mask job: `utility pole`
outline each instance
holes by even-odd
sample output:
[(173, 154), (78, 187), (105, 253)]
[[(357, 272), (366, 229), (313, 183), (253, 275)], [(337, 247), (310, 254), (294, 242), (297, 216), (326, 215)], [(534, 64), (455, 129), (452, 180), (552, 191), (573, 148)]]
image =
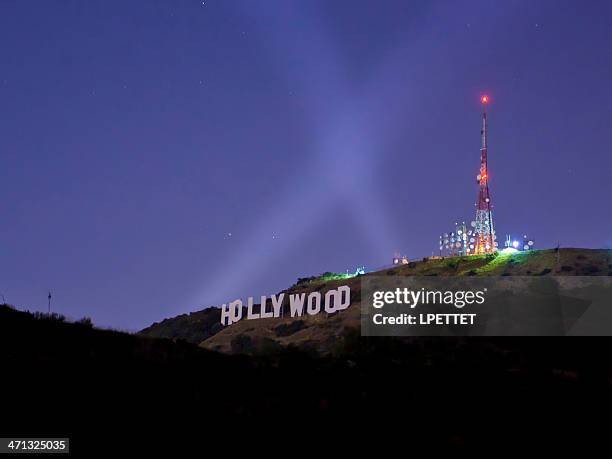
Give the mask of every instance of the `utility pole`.
[(50, 317), (51, 313), (51, 300), (52, 296), (50, 291), (49, 290), (48, 297), (48, 314)]

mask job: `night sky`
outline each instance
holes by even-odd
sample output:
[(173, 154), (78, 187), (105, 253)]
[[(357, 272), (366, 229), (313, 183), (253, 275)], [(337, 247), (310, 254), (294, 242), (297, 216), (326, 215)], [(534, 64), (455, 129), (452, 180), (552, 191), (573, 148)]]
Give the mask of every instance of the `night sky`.
[(360, 1), (356, 0), (52, 1), (0, 1), (0, 293), (19, 308), (46, 310), (47, 292), (53, 290), (53, 309), (74, 319), (89, 315), (96, 324), (134, 331), (167, 317), (251, 295), (273, 294), (305, 276), (388, 265), (395, 251), (415, 259), (437, 252), (438, 236), (456, 221), (473, 219), (479, 162), (480, 94), (490, 94), (489, 174), (496, 229), (501, 241), (506, 233), (533, 236), (539, 249), (557, 246), (601, 248), (612, 246), (612, 134), (612, 1)]

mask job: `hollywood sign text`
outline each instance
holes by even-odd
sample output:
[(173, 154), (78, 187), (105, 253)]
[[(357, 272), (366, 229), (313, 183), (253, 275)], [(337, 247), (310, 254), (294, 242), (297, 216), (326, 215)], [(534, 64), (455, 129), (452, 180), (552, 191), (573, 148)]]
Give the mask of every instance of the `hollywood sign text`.
[[(289, 310), (292, 317), (300, 317), (305, 313), (309, 315), (314, 315), (318, 314), (323, 310), (328, 313), (332, 313), (346, 309), (350, 306), (350, 288), (347, 286), (341, 286), (336, 289), (330, 290), (323, 295), (319, 292), (313, 292), (306, 296), (306, 293), (288, 295), (289, 299)], [(241, 320), (245, 316), (247, 320), (281, 317), (283, 313), (282, 305), (285, 298), (285, 292), (280, 294), (270, 296), (271, 302), (271, 310), (267, 306), (267, 296), (261, 296), (261, 306), (259, 312), (255, 312), (253, 307), (254, 303), (253, 297), (249, 297), (247, 302), (246, 315), (244, 313), (244, 303), (239, 299), (233, 301), (228, 304), (223, 304), (221, 308), (221, 325), (230, 325)]]

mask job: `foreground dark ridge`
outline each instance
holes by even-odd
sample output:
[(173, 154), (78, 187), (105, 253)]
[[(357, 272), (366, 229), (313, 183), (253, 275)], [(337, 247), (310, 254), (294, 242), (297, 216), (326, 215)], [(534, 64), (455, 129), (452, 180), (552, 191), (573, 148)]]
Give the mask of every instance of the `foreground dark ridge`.
[[(6, 434), (38, 432), (84, 439), (92, 437), (92, 424), (106, 423), (104, 429), (131, 432), (134, 425), (167, 432), (201, 432), (205, 426), (232, 423), (276, 422), (294, 426), (309, 422), (358, 427), (355, 423), (369, 419), (394, 420), (399, 412), (419, 422), (402, 434), (407, 438), (473, 443), (507, 440), (518, 441), (534, 435), (544, 435), (540, 421), (567, 429), (575, 414), (606, 415), (612, 407), (612, 386), (611, 341), (606, 339), (462, 339), (366, 340), (350, 332), (338, 338), (339, 345), (333, 358), (315, 358), (292, 347), (256, 357), (234, 357), (203, 350), (186, 342), (154, 339), (40, 318), (0, 306), (0, 363), (11, 371), (3, 379), (3, 415), (11, 421), (2, 427)], [(522, 417), (520, 432), (511, 420)]]
[[(606, 415), (612, 407), (612, 342), (607, 339), (530, 338), (516, 339), (363, 339), (350, 331), (339, 337), (334, 355), (326, 358), (312, 356), (293, 347), (274, 349), (264, 356), (238, 357), (207, 351), (183, 341), (149, 338), (93, 328), (86, 324), (72, 324), (41, 318), (0, 306), (0, 363), (3, 369), (2, 393), (3, 435), (72, 436), (76, 445), (100, 447), (98, 440), (109, 432), (122, 432), (129, 439), (143, 429), (148, 436), (157, 431), (157, 442), (166, 439), (213, 441), (212, 431), (240, 425), (282, 432), (283, 426), (293, 429), (329, 425), (352, 432), (375, 421), (377, 429), (400, 430), (403, 441), (455, 442), (472, 444), (542, 440), (550, 427), (555, 437), (580, 423)], [(397, 419), (411, 419), (409, 430), (405, 422), (397, 423)]]

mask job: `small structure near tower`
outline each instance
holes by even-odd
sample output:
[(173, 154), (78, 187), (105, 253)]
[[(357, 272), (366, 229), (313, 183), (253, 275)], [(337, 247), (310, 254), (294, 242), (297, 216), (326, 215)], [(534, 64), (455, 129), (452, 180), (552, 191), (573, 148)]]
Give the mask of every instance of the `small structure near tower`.
[(471, 251), (470, 247), (470, 243), (473, 250), (474, 237), (472, 229), (468, 229), (465, 222), (455, 222), (454, 228), (452, 231), (444, 233), (440, 236), (439, 246), (440, 256), (460, 256), (469, 255)]
[(530, 251), (535, 249), (535, 241), (529, 238), (525, 235), (521, 238), (515, 238), (508, 234), (504, 244), (505, 248), (500, 252), (505, 254)]
[(409, 260), (407, 256), (405, 255), (401, 256), (397, 253), (396, 253), (393, 258), (393, 265), (406, 264), (410, 263), (409, 262)]

